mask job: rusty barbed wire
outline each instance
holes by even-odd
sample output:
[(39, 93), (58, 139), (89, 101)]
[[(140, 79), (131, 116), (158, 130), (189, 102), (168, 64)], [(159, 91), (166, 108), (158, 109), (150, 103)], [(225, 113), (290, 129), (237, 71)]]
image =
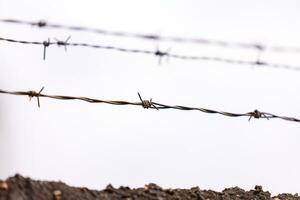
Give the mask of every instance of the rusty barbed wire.
[(174, 109), (184, 111), (193, 111), (191, 110), (199, 111), (204, 113), (213, 114), (218, 114), (229, 117), (249, 117), (249, 122), (252, 118), (261, 119), (268, 119), (276, 118), (289, 121), (296, 122), (300, 122), (300, 119), (295, 118), (291, 117), (281, 116), (265, 112), (257, 111), (259, 110), (254, 110), (253, 112), (249, 112), (240, 114), (228, 112), (220, 111), (213, 110), (205, 108), (195, 107), (182, 106), (178, 105), (173, 106), (155, 102), (151, 100), (153, 99), (147, 100), (143, 100), (139, 92), (138, 95), (140, 102), (130, 102), (121, 100), (104, 100), (86, 97), (81, 97), (61, 95), (50, 95), (41, 93), (45, 87), (41, 87), (43, 88), (38, 92), (33, 90), (25, 91), (8, 91), (0, 89), (0, 93), (4, 94), (24, 96), (28, 96), (31, 99), (36, 96), (38, 103), (39, 108), (40, 106), (40, 102), (39, 98), (43, 97), (48, 98), (60, 100), (77, 100), (84, 101), (90, 103), (102, 103), (114, 105), (129, 105), (140, 106), (146, 109), (154, 109), (158, 110), (167, 109)]
[(217, 46), (227, 48), (235, 48), (252, 49), (260, 51), (262, 48), (265, 50), (277, 52), (291, 52), (300, 53), (300, 47), (278, 46), (270, 46), (262, 44), (241, 42), (236, 42), (220, 40), (216, 40), (200, 38), (191, 38), (181, 37), (167, 36), (163, 36), (152, 34), (148, 34), (136, 33), (121, 31), (114, 31), (102, 29), (92, 28), (81, 26), (73, 26), (51, 23), (49, 23), (43, 20), (37, 21), (38, 22), (13, 19), (0, 19), (0, 22), (7, 23), (21, 24), (25, 25), (34, 26), (41, 28), (49, 28), (62, 29), (74, 31), (90, 32), (103, 35), (107, 35), (121, 37), (125, 37), (156, 41), (163, 41), (179, 43), (188, 43), (206, 45)]
[(220, 57), (200, 56), (196, 56), (184, 55), (169, 53), (169, 50), (165, 51), (160, 51), (162, 50), (157, 49), (153, 51), (149, 50), (135, 49), (126, 48), (114, 46), (102, 45), (83, 43), (76, 43), (68, 42), (68, 40), (64, 41), (58, 40), (55, 38), (56, 42), (54, 42), (49, 39), (41, 42), (35, 41), (30, 41), (13, 39), (0, 37), (0, 41), (3, 41), (28, 45), (39, 45), (43, 46), (43, 58), (45, 61), (46, 55), (46, 49), (49, 47), (54, 45), (67, 47), (68, 46), (93, 48), (97, 49), (112, 50), (127, 53), (146, 54), (155, 56), (159, 58), (159, 64), (161, 61), (162, 57), (172, 58), (184, 60), (194, 60), (211, 61), (224, 63), (231, 64), (238, 64), (245, 65), (260, 66), (276, 68), (280, 68), (289, 70), (300, 71), (300, 66), (295, 66), (284, 64), (279, 64), (260, 61), (261, 60), (252, 61), (233, 59)]

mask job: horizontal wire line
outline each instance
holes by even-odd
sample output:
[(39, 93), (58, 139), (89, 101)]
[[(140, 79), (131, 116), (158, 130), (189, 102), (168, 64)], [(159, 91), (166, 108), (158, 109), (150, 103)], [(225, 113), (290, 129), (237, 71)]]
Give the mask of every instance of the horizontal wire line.
[(289, 121), (296, 122), (300, 122), (300, 119), (295, 118), (291, 117), (281, 116), (265, 112), (261, 112), (257, 110), (250, 112), (240, 114), (228, 112), (212, 110), (210, 109), (195, 107), (182, 106), (178, 105), (173, 106), (155, 102), (152, 102), (152, 99), (148, 100), (143, 100), (138, 92), (140, 102), (132, 102), (116, 100), (104, 100), (86, 97), (81, 97), (61, 95), (54, 95), (42, 94), (44, 87), (38, 92), (32, 90), (28, 91), (8, 91), (0, 89), (0, 93), (4, 94), (24, 96), (28, 96), (30, 99), (36, 96), (38, 103), (39, 108), (40, 106), (40, 102), (39, 98), (42, 97), (60, 100), (79, 100), (84, 101), (90, 103), (102, 103), (116, 105), (128, 105), (141, 106), (148, 109), (148, 108), (160, 110), (163, 109), (173, 109), (185, 111), (193, 111), (191, 110), (199, 111), (204, 113), (213, 114), (218, 114), (229, 117), (249, 117), (249, 122), (252, 117), (257, 119), (262, 118), (269, 119), (276, 118)]
[(300, 53), (300, 47), (278, 46), (268, 46), (263, 44), (253, 43), (234, 42), (218, 40), (205, 39), (201, 38), (189, 38), (183, 37), (161, 36), (153, 34), (146, 34), (136, 33), (121, 31), (114, 31), (102, 29), (92, 28), (81, 26), (73, 26), (58, 24), (47, 23), (46, 21), (40, 21), (36, 22), (12, 19), (0, 19), (0, 22), (7, 23), (21, 24), (25, 25), (36, 26), (42, 28), (46, 27), (51, 28), (70, 30), (75, 31), (79, 31), (90, 32), (103, 35), (107, 35), (121, 37), (125, 37), (142, 39), (147, 40), (166, 41), (180, 43), (189, 43), (207, 45), (218, 46), (226, 48), (244, 48), (260, 50), (264, 49), (265, 50), (277, 52), (293, 52)]
[(262, 62), (242, 60), (225, 58), (220, 57), (198, 56), (194, 56), (174, 54), (157, 50), (156, 51), (137, 49), (121, 48), (123, 47), (112, 46), (100, 45), (84, 43), (73, 43), (62, 41), (53, 42), (47, 41), (40, 42), (36, 41), (29, 41), (13, 39), (0, 37), (0, 41), (4, 41), (13, 43), (38, 45), (44, 46), (44, 48), (55, 45), (60, 46), (64, 46), (83, 47), (99, 49), (111, 50), (128, 53), (145, 54), (152, 55), (160, 57), (167, 57), (184, 60), (196, 60), (211, 61), (224, 63), (231, 64), (252, 65), (269, 67), (274, 68), (280, 68), (289, 70), (300, 71), (300, 66), (295, 66), (283, 64), (270, 63), (266, 62)]

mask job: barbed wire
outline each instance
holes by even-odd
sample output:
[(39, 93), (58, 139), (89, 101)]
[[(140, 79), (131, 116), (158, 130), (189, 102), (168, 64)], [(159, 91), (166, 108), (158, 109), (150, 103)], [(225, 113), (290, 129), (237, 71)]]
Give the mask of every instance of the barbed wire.
[(252, 49), (260, 51), (265, 50), (277, 52), (291, 52), (300, 53), (300, 47), (278, 46), (270, 46), (263, 44), (256, 43), (236, 42), (220, 40), (216, 40), (200, 38), (191, 38), (181, 37), (167, 36), (163, 36), (152, 34), (148, 34), (136, 33), (121, 31), (114, 31), (102, 29), (92, 28), (81, 26), (73, 26), (51, 23), (49, 23), (43, 20), (37, 21), (38, 22), (13, 19), (0, 19), (0, 22), (9, 23), (20, 24), (39, 27), (40, 28), (46, 28), (46, 27), (50, 28), (70, 30), (75, 31), (79, 31), (90, 32), (103, 35), (107, 35), (121, 37), (125, 37), (141, 39), (147, 40), (158, 41), (163, 41), (179, 43), (188, 43), (206, 45), (218, 46), (226, 48), (237, 48)]
[(39, 45), (43, 46), (43, 59), (46, 60), (46, 49), (49, 47), (54, 45), (68, 47), (66, 46), (81, 47), (85, 47), (98, 49), (111, 50), (127, 53), (145, 54), (152, 55), (159, 57), (159, 63), (162, 57), (164, 57), (179, 59), (184, 60), (196, 60), (209, 61), (220, 62), (230, 64), (236, 64), (258, 66), (262, 66), (276, 68), (280, 68), (289, 70), (300, 71), (300, 66), (295, 66), (284, 64), (278, 64), (274, 63), (264, 62), (259, 59), (255, 61), (251, 61), (234, 59), (219, 57), (201, 56), (197, 56), (183, 55), (170, 53), (167, 51), (162, 51), (158, 49), (153, 51), (149, 50), (135, 49), (126, 48), (114, 46), (102, 45), (83, 43), (72, 43), (67, 41), (71, 38), (69, 37), (66, 41), (57, 40), (54, 42), (49, 39), (41, 42), (37, 41), (30, 41), (13, 39), (0, 37), (0, 41), (3, 41), (28, 45)]
[(199, 111), (204, 113), (213, 114), (218, 114), (229, 117), (249, 117), (249, 122), (253, 118), (259, 119), (261, 118), (268, 119), (276, 118), (289, 121), (296, 122), (300, 122), (300, 119), (295, 118), (291, 117), (281, 116), (269, 113), (256, 110), (249, 112), (240, 114), (228, 112), (220, 111), (213, 110), (205, 108), (195, 107), (182, 106), (178, 105), (173, 106), (155, 102), (151, 100), (143, 100), (139, 92), (138, 95), (140, 102), (130, 102), (121, 100), (104, 100), (86, 97), (81, 97), (61, 95), (53, 95), (43, 94), (44, 86), (39, 92), (33, 90), (27, 91), (8, 91), (0, 89), (0, 93), (4, 94), (24, 96), (28, 96), (30, 100), (35, 97), (37, 98), (38, 106), (40, 108), (40, 97), (42, 97), (60, 100), (77, 100), (84, 101), (90, 103), (102, 103), (114, 105), (128, 105), (141, 106), (146, 109), (154, 109), (158, 110), (167, 109), (174, 109), (184, 111), (193, 111), (191, 110)]

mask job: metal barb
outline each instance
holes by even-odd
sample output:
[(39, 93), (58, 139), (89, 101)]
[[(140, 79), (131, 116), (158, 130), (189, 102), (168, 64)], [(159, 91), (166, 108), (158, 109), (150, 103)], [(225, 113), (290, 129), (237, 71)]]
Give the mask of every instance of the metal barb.
[(50, 46), (50, 38), (48, 38), (48, 40), (43, 42), (44, 49), (43, 54), (43, 60), (47, 59), (46, 58), (46, 48)]
[(36, 23), (32, 23), (32, 25), (37, 26), (40, 28), (45, 27), (47, 26), (47, 22), (43, 20), (40, 20), (40, 21)]
[(266, 63), (261, 61), (258, 59), (255, 63), (255, 65), (266, 65)]
[(152, 99), (151, 97), (150, 101), (148, 100), (143, 100), (139, 92), (138, 93), (139, 98), (141, 101), (141, 105), (144, 106), (142, 107), (146, 109), (151, 108), (155, 108), (156, 110), (160, 110), (153, 104)]
[(163, 57), (166, 56), (169, 60), (169, 53), (170, 49), (169, 47), (167, 51), (160, 51), (158, 47), (157, 46), (155, 53), (154, 51), (154, 55), (158, 57), (159, 58), (158, 63), (160, 66)]
[(65, 51), (67, 51), (67, 45), (69, 45), (68, 41), (70, 40), (71, 36), (67, 36), (69, 37), (64, 41), (59, 40), (56, 38), (53, 39), (56, 40), (56, 45), (57, 43), (58, 47), (60, 46), (64, 46)]
[(269, 117), (264, 113), (257, 110), (253, 110), (255, 111), (249, 113), (250, 115), (250, 116), (248, 120), (249, 121), (250, 121), (252, 117), (257, 119), (261, 118), (265, 118), (269, 120)]
[(260, 44), (256, 44), (253, 46), (257, 49), (258, 53), (257, 58), (255, 64), (256, 65), (266, 65), (266, 63), (262, 61), (261, 60), (262, 54), (265, 49), (266, 48), (262, 45)]
[(259, 51), (264, 51), (265, 50), (265, 46), (264, 46), (261, 44), (255, 44), (253, 45), (254, 47), (255, 48)]
[(38, 108), (39, 107), (40, 109), (40, 102), (39, 97), (41, 94), (41, 93), (44, 89), (44, 87), (42, 87), (39, 92), (33, 91), (32, 90), (27, 92), (29, 97), (29, 100), (30, 102), (33, 97), (37, 97)]

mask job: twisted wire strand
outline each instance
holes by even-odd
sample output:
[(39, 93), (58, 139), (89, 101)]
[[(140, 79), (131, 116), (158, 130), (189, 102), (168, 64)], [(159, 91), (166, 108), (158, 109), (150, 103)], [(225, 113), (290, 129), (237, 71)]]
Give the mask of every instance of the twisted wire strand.
[(102, 45), (83, 43), (73, 43), (61, 41), (51, 42), (50, 40), (41, 42), (35, 41), (28, 41), (15, 39), (7, 38), (0, 37), (0, 41), (4, 41), (14, 43), (29, 45), (40, 45), (44, 47), (44, 60), (45, 58), (45, 51), (47, 47), (55, 45), (60, 46), (86, 47), (89, 48), (109, 50), (117, 51), (127, 53), (145, 54), (152, 55), (159, 57), (166, 57), (178, 59), (183, 60), (194, 60), (211, 61), (224, 63), (231, 64), (252, 65), (269, 67), (274, 68), (280, 68), (289, 70), (300, 71), (300, 66), (295, 66), (284, 64), (280, 64), (265, 62), (252, 61), (233, 59), (219, 57), (201, 56), (195, 56), (175, 54), (161, 51), (159, 50), (153, 51), (149, 50), (135, 49), (125, 48), (114, 46)]
[(32, 90), (28, 91), (9, 91), (0, 89), (0, 93), (4, 94), (24, 96), (28, 96), (30, 99), (36, 97), (38, 102), (38, 106), (40, 106), (40, 102), (39, 98), (42, 97), (60, 100), (77, 100), (84, 101), (90, 103), (102, 103), (114, 105), (128, 105), (141, 106), (144, 108), (149, 109), (147, 108), (160, 110), (165, 109), (173, 109), (185, 111), (192, 111), (192, 110), (210, 114), (217, 114), (229, 117), (249, 117), (249, 122), (252, 117), (258, 119), (263, 118), (268, 119), (276, 118), (288, 121), (296, 122), (300, 122), (300, 119), (295, 118), (291, 117), (281, 116), (265, 112), (261, 112), (257, 110), (255, 110), (252, 112), (243, 113), (241, 114), (214, 110), (205, 108), (197, 107), (192, 107), (177, 105), (173, 106), (151, 101), (153, 99), (147, 100), (143, 100), (140, 94), (138, 92), (140, 102), (131, 102), (120, 100), (104, 100), (86, 97), (81, 97), (62, 95), (51, 95), (42, 93), (44, 87), (38, 92)]
[(218, 46), (226, 48), (245, 48), (258, 50), (262, 49), (277, 52), (291, 52), (300, 53), (300, 47), (278, 46), (269, 46), (261, 44), (254, 43), (236, 42), (217, 40), (208, 39), (200, 38), (191, 38), (171, 36), (161, 36), (153, 34), (148, 34), (136, 33), (121, 31), (114, 31), (102, 29), (92, 28), (81, 26), (73, 26), (51, 23), (42, 20), (38, 22), (13, 19), (0, 19), (0, 22), (6, 23), (23, 24), (23, 25), (36, 26), (40, 28), (45, 28), (45, 27), (58, 29), (62, 29), (74, 31), (79, 31), (90, 32), (103, 35), (107, 35), (121, 37), (125, 37), (141, 39), (146, 40), (166, 41), (178, 43), (187, 43), (207, 45)]

